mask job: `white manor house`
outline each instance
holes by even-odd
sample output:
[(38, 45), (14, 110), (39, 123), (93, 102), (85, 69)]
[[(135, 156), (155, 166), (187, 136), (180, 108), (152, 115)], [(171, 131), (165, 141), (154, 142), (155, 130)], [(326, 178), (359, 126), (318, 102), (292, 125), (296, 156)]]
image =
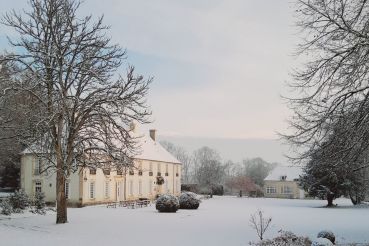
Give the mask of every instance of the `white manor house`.
[[(149, 136), (141, 133), (138, 144), (141, 148), (140, 154), (134, 157), (134, 168), (127, 171), (114, 171), (98, 169), (81, 168), (79, 171), (71, 174), (66, 184), (66, 194), (69, 206), (80, 206), (103, 203), (115, 202), (127, 200), (135, 200), (141, 198), (154, 199), (157, 195), (169, 193), (176, 195), (180, 195), (181, 185), (181, 163), (161, 146), (156, 140), (156, 130), (150, 130)], [(26, 150), (21, 153), (21, 187), (31, 198), (38, 191), (44, 193), (46, 202), (53, 203), (56, 201), (56, 172), (50, 172), (40, 173), (42, 162), (36, 155)], [(164, 180), (164, 184), (157, 184), (158, 178)], [(134, 130), (137, 135), (137, 127)]]

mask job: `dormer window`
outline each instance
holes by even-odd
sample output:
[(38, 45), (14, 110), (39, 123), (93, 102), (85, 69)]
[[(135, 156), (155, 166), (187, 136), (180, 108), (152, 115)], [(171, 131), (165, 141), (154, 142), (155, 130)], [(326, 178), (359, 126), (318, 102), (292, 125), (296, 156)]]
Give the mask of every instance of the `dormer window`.
[(103, 170), (103, 174), (106, 175), (110, 175), (110, 169), (108, 168), (104, 168)]
[(90, 175), (96, 175), (96, 168), (90, 168), (89, 171), (90, 171)]
[(286, 175), (282, 175), (281, 177), (280, 175), (280, 180), (282, 181), (286, 181), (287, 176)]

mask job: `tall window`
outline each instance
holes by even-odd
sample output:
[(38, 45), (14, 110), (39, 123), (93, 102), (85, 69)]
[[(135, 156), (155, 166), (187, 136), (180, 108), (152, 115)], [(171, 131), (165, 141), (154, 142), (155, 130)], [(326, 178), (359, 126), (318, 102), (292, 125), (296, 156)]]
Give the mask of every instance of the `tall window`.
[(139, 180), (139, 194), (142, 195), (142, 182), (143, 181)]
[(170, 193), (169, 192), (168, 180), (165, 180), (165, 189), (166, 193)]
[(40, 192), (42, 192), (42, 182), (40, 181), (36, 181), (35, 184), (35, 193)]
[(168, 173), (168, 164), (166, 164), (165, 170), (166, 168), (165, 172)]
[(66, 199), (69, 199), (70, 197), (70, 183), (66, 181), (65, 186), (65, 195)]
[(89, 192), (90, 198), (90, 199), (94, 199), (95, 197), (95, 182), (90, 182)]
[(161, 172), (161, 163), (157, 163), (157, 168), (158, 172)]
[(105, 198), (109, 198), (110, 194), (110, 183), (111, 182), (107, 181), (105, 183)]
[(39, 157), (37, 158), (36, 158), (34, 171), (34, 175), (40, 175), (41, 171), (42, 163), (42, 159), (43, 158)]

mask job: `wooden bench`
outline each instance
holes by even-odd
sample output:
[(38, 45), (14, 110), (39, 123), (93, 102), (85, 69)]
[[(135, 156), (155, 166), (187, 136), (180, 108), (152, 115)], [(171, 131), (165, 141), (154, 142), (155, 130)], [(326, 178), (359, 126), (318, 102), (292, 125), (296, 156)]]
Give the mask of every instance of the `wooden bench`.
[(151, 204), (150, 200), (140, 200), (135, 203), (140, 207), (147, 207), (148, 205), (152, 205)]
[(107, 208), (116, 208), (117, 204), (116, 202), (112, 202), (107, 204)]

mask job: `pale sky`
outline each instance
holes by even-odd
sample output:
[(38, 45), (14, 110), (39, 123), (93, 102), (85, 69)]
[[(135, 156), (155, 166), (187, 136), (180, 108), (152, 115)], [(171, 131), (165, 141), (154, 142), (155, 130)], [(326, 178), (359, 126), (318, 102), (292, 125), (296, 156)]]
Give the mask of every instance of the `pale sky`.
[[(294, 27), (293, 8), (291, 1), (284, 0), (132, 0), (85, 0), (80, 13), (84, 15), (91, 13), (95, 16), (104, 15), (106, 24), (111, 25), (111, 37), (129, 52), (127, 62), (136, 66), (138, 73), (155, 78), (150, 91), (148, 102), (152, 110), (154, 123), (146, 128), (156, 128), (161, 135), (212, 137), (229, 138), (276, 138), (276, 131), (284, 131), (287, 125), (285, 120), (289, 112), (279, 96), (286, 93), (285, 81), (289, 80), (289, 73), (294, 65), (294, 59), (291, 55), (298, 41)], [(0, 0), (1, 14), (13, 8), (20, 9), (26, 6), (26, 0)], [(8, 48), (4, 35), (10, 33), (2, 26), (0, 32), (0, 50)]]

